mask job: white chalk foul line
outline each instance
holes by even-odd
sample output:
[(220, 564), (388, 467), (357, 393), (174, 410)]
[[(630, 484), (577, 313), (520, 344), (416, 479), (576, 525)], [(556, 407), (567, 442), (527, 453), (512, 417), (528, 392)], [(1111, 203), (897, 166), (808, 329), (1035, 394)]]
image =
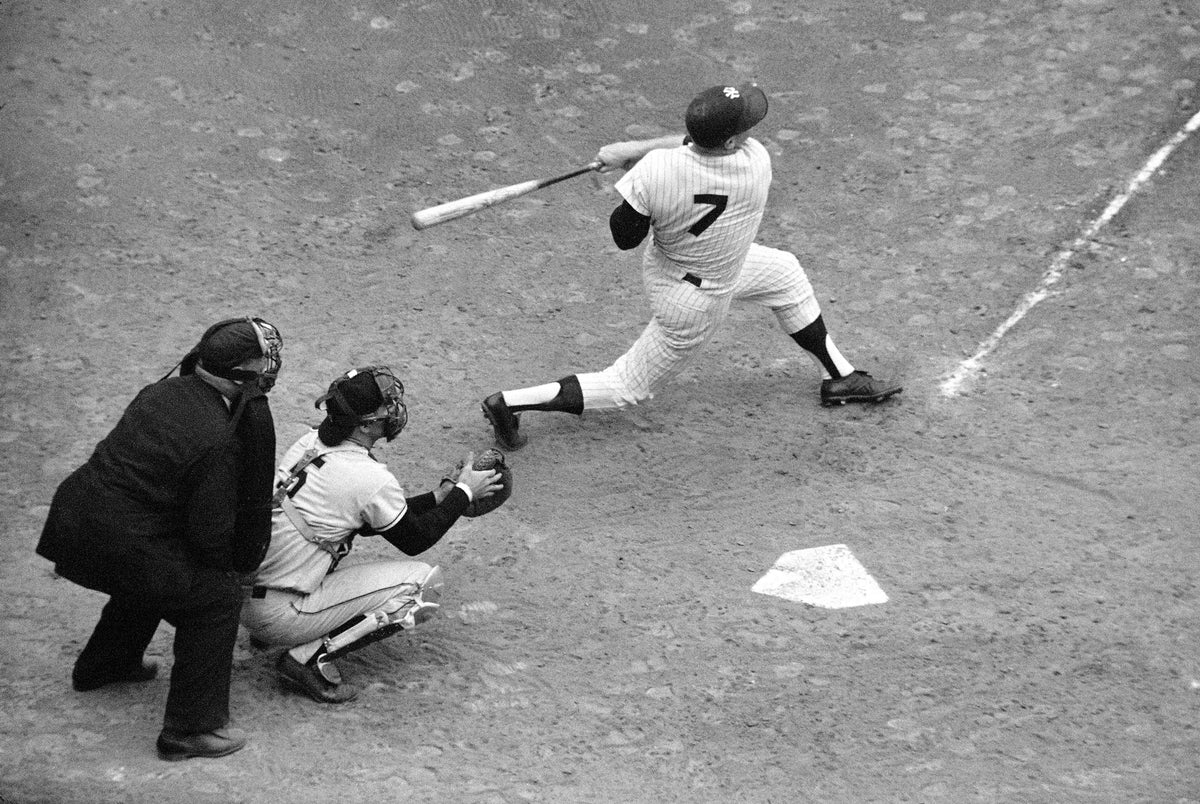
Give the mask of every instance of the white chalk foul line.
[(981, 344), (973, 355), (961, 363), (940, 385), (943, 396), (953, 396), (959, 393), (963, 385), (979, 371), (983, 359), (994, 350), (1006, 333), (1014, 326), (1035, 306), (1051, 294), (1049, 289), (1059, 281), (1067, 264), (1077, 251), (1083, 249), (1120, 210), (1140, 187), (1156, 173), (1172, 152), (1200, 127), (1200, 112), (1196, 112), (1186, 124), (1155, 152), (1128, 184), (1124, 191), (1113, 198), (1101, 214), (1092, 221), (1070, 246), (1058, 252), (1036, 289), (1027, 295), (1009, 317)]

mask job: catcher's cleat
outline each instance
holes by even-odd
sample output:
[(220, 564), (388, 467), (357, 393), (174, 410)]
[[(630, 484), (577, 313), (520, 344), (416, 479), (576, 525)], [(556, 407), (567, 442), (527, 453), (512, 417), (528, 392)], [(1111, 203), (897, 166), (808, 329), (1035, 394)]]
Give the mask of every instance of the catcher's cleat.
[(885, 383), (875, 379), (868, 372), (856, 370), (845, 377), (836, 380), (828, 379), (822, 382), (820, 393), (821, 403), (825, 407), (852, 403), (878, 403), (902, 391), (902, 386)]
[(519, 415), (511, 412), (506, 403), (501, 392), (497, 392), (486, 398), (481, 404), (483, 414), (493, 427), (496, 442), (506, 449), (513, 450), (519, 449), (527, 443), (527, 437), (519, 434)]
[[(347, 683), (342, 683), (335, 665), (328, 664), (324, 675), (314, 663), (302, 664), (292, 656), (288, 651), (284, 651), (277, 662), (276, 667), (280, 680), (290, 687), (306, 694), (317, 702), (335, 704), (350, 701), (358, 695), (359, 690)], [(326, 675), (331, 676), (338, 681), (330, 681)]]

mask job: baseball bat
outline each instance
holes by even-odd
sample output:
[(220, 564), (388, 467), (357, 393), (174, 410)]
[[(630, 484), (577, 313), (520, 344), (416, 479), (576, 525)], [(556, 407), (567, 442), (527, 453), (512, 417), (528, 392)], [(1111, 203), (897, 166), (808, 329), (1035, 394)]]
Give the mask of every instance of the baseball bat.
[(562, 181), (590, 172), (598, 170), (603, 164), (598, 161), (593, 161), (584, 167), (578, 168), (558, 176), (537, 180), (532, 180), (493, 189), (420, 210), (411, 214), (411, 223), (415, 229), (420, 230), (468, 215), (503, 202), (508, 201)]

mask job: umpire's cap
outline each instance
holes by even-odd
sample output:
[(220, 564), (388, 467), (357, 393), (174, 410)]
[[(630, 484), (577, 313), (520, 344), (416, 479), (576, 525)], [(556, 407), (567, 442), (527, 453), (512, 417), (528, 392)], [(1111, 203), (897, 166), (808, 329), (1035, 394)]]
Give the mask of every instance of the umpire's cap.
[(749, 130), (765, 117), (768, 107), (766, 95), (756, 83), (747, 83), (739, 86), (724, 85), (712, 87), (703, 91), (692, 100), (687, 109), (685, 117), (686, 128), (691, 140), (702, 147), (711, 148), (719, 147), (729, 138)]

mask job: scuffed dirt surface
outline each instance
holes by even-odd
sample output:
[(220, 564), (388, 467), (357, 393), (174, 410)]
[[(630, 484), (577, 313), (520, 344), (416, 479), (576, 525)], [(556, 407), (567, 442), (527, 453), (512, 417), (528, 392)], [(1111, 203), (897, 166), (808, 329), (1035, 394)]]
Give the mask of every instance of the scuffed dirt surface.
[[(1, 4), (0, 407), (4, 694), (0, 700), (0, 802), (534, 801), (1200, 802), (1200, 667), (1196, 537), (1200, 146), (1190, 141), (1068, 265), (1050, 295), (1010, 331), (965, 396), (943, 398), (938, 382), (1008, 317), (1056, 258), (1195, 110), (1200, 14), (1197, 2), (689, 2), (195, 3)], [(775, 157), (775, 186), (760, 242), (793, 250), (808, 268), (839, 346), (863, 369), (904, 379), (903, 397), (878, 409), (820, 409), (815, 369), (759, 310), (738, 309), (699, 365), (650, 404), (621, 415), (527, 416), (531, 445), (513, 456), (518, 493), (493, 516), (461, 524), (425, 557), (447, 569), (445, 617), (346, 659), (345, 674), (367, 688), (354, 704), (327, 709), (278, 688), (268, 655), (239, 644), (233, 686), (234, 717), (253, 742), (226, 760), (163, 764), (153, 754), (167, 680), (79, 695), (68, 674), (104, 598), (56, 578), (32, 550), (55, 485), (89, 453), (139, 387), (163, 375), (216, 318), (251, 311), (279, 324), (286, 338), (285, 370), (273, 400), (282, 448), (314, 421), (311, 399), (349, 365), (389, 362), (410, 392), (411, 429), (381, 453), (412, 491), (427, 489), (462, 452), (491, 442), (477, 405), (487, 393), (606, 366), (645, 324), (636, 255), (618, 253), (606, 234), (613, 176), (587, 176), (423, 233), (407, 225), (413, 209), (585, 164), (603, 142), (679, 130), (682, 106), (697, 88), (728, 80), (760, 80), (773, 100), (759, 135)], [(883, 605), (828, 611), (751, 593), (750, 587), (784, 551), (845, 543), (890, 597)], [(170, 632), (165, 626), (151, 648), (170, 666)]]

